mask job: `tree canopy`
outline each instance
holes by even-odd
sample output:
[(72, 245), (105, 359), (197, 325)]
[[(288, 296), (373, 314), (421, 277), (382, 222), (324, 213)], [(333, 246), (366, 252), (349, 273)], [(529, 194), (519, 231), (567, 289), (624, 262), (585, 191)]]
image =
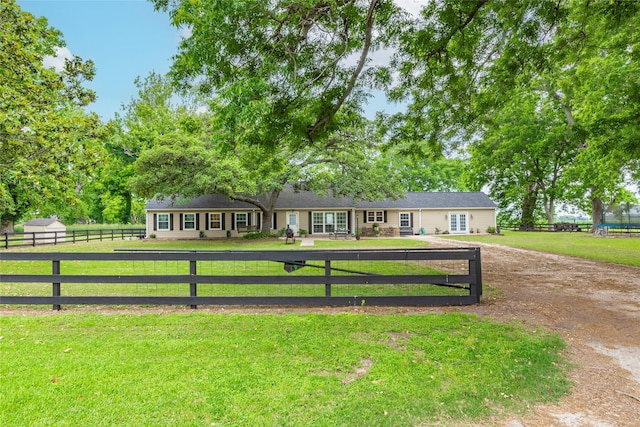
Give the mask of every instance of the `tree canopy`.
[(63, 71), (59, 73), (43, 66), (44, 55), (54, 55), (54, 47), (65, 46), (61, 34), (48, 26), (46, 19), (36, 18), (20, 9), (12, 0), (0, 3), (0, 227), (11, 229), (14, 221), (27, 213), (52, 204), (58, 206), (76, 205), (78, 198), (77, 188), (100, 160), (100, 145), (97, 140), (102, 132), (97, 116), (85, 114), (80, 108), (94, 100), (95, 94), (81, 85), (84, 81), (92, 79), (94, 72), (93, 62), (76, 57), (67, 61)]
[[(371, 62), (372, 53), (387, 46), (391, 40), (390, 35), (402, 29), (400, 10), (390, 0), (268, 1), (257, 0), (220, 2), (204, 0), (153, 0), (156, 7), (169, 11), (174, 25), (189, 28), (192, 34), (183, 40), (174, 61), (171, 74), (182, 87), (196, 86), (201, 92), (213, 96), (225, 106), (225, 113), (234, 119), (234, 126), (241, 130), (235, 136), (234, 143), (279, 144), (284, 138), (297, 145), (308, 144), (323, 139), (343, 125), (340, 120), (360, 111), (361, 105), (368, 95), (368, 88), (384, 76), (377, 73), (380, 68)], [(336, 114), (342, 110), (350, 114)]]

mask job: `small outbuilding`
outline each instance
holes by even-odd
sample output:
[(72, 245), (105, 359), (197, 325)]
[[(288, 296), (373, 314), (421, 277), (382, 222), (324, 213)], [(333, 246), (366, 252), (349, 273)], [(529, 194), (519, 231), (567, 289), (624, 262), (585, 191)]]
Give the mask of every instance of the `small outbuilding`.
[(53, 218), (37, 218), (29, 221), (24, 224), (25, 241), (26, 240), (33, 243), (34, 239), (36, 244), (45, 244), (56, 243), (64, 241), (66, 234), (66, 226), (58, 220)]

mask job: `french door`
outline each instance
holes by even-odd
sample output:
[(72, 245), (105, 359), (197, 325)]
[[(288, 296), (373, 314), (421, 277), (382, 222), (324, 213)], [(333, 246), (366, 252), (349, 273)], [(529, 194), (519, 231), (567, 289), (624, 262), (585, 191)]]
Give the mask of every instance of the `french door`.
[(468, 228), (467, 213), (449, 213), (450, 223), (450, 233), (468, 233)]

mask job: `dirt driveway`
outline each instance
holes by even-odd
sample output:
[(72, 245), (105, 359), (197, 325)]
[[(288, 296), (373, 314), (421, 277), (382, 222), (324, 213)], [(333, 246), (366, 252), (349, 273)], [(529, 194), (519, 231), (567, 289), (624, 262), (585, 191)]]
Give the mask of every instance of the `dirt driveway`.
[[(569, 345), (569, 356), (576, 367), (572, 374), (573, 392), (557, 405), (547, 405), (534, 408), (521, 418), (496, 421), (495, 424), (512, 427), (531, 426), (640, 426), (640, 268), (619, 265), (490, 244), (479, 244), (474, 242), (467, 245), (481, 247), (483, 282), (498, 291), (496, 296), (488, 296), (480, 305), (455, 309), (506, 321), (518, 319), (528, 324), (541, 325), (550, 330), (558, 332)], [(462, 242), (428, 237), (433, 247), (466, 245)]]

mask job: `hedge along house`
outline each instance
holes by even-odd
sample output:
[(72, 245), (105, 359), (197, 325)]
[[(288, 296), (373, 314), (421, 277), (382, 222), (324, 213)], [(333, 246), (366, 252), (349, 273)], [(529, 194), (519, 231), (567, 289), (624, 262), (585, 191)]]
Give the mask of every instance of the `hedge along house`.
[(373, 202), (357, 201), (344, 197), (321, 196), (307, 191), (295, 191), (289, 186), (281, 192), (271, 218), (264, 218), (260, 209), (248, 203), (232, 200), (226, 196), (217, 194), (204, 195), (185, 202), (168, 199), (161, 200), (153, 199), (146, 206), (147, 216), (146, 220), (147, 236), (172, 239), (217, 238), (239, 235), (248, 231), (259, 231), (264, 221), (269, 221), (270, 230), (281, 230), (289, 226), (298, 234), (303, 230), (309, 235), (330, 236), (337, 230), (347, 229), (353, 235), (359, 228), (363, 236), (375, 235), (374, 226), (378, 228), (381, 235), (394, 236), (447, 232), (455, 234), (463, 234), (480, 231), (496, 226), (496, 204), (482, 192), (410, 192), (398, 200), (388, 199)]

